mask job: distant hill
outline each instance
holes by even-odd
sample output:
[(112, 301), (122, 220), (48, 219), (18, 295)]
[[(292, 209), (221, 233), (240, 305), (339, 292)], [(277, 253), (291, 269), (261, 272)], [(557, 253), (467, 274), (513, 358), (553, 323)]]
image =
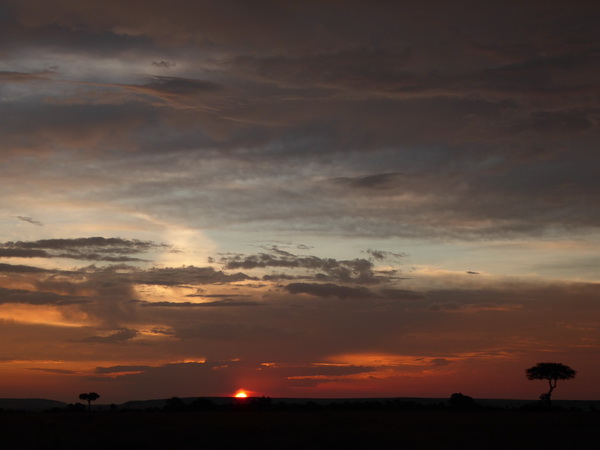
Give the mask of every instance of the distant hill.
[[(345, 404), (349, 403), (399, 401), (413, 403), (425, 406), (443, 404), (447, 404), (449, 398), (429, 398), (398, 397), (394, 398), (271, 398), (272, 404), (284, 403), (291, 405), (304, 405), (309, 403), (318, 405)], [(0, 398), (0, 410), (9, 411), (44, 411), (56, 408), (66, 408), (68, 404), (60, 401), (41, 399)], [(142, 410), (163, 409), (167, 403), (169, 399), (148, 399), (150, 400), (129, 401), (115, 406), (119, 409), (134, 410)], [(522, 406), (535, 403), (535, 400), (510, 399), (484, 399), (474, 398), (478, 405), (501, 408), (518, 408)], [(553, 405), (567, 409), (576, 408), (583, 410), (595, 409), (600, 411), (600, 401), (572, 400), (553, 400)], [(198, 399), (208, 399), (216, 405), (226, 405), (235, 403), (236, 399), (229, 397), (182, 397), (181, 399), (184, 403), (189, 404)], [(99, 411), (107, 411), (111, 409), (111, 404), (92, 404), (92, 410)], [(254, 400), (249, 397), (249, 401)]]
[[(281, 402), (290, 405), (303, 405), (309, 403), (320, 405), (340, 404), (370, 402), (379, 402), (383, 403), (390, 400), (395, 401), (410, 402), (418, 405), (431, 406), (448, 403), (449, 398), (395, 397), (397, 398), (272, 398), (273, 405)], [(527, 405), (533, 404), (537, 401), (532, 399), (527, 400), (521, 399), (484, 399), (474, 398), (475, 402), (482, 406), (501, 408), (517, 408)], [(118, 409), (146, 410), (149, 409), (162, 409), (167, 403), (168, 399), (153, 399), (149, 400), (131, 401), (118, 405)], [(586, 410), (592, 407), (600, 411), (600, 401), (586, 400), (553, 400), (554, 405), (565, 409), (572, 408), (577, 408)], [(181, 400), (188, 404), (195, 400), (200, 398), (207, 399), (218, 405), (225, 405), (234, 403), (236, 399), (229, 397), (182, 397)], [(106, 405), (97, 404), (97, 408), (102, 409), (107, 409)], [(254, 398), (247, 398), (250, 401)]]
[[(139, 410), (152, 409), (156, 408), (161, 409), (167, 404), (168, 399), (152, 399), (148, 400), (130, 401), (116, 406), (121, 409), (128, 409)], [(212, 401), (214, 404), (219, 405), (231, 404), (235, 401), (233, 397), (183, 397), (179, 399), (188, 404), (199, 399), (206, 399)], [(306, 402), (306, 400), (301, 400), (301, 402)], [(279, 401), (285, 399), (277, 399)], [(100, 407), (104, 405), (96, 405)]]
[(23, 399), (15, 398), (0, 398), (0, 409), (7, 411), (41, 411), (53, 408), (63, 408), (67, 406), (67, 403), (53, 400), (41, 399), (33, 399), (27, 398)]

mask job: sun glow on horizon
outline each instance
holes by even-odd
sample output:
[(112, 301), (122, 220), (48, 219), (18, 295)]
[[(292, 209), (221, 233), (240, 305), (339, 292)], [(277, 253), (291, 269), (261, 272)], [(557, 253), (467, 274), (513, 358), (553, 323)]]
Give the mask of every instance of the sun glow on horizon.
[(247, 398), (248, 396), (246, 392), (241, 390), (234, 395), (235, 398)]

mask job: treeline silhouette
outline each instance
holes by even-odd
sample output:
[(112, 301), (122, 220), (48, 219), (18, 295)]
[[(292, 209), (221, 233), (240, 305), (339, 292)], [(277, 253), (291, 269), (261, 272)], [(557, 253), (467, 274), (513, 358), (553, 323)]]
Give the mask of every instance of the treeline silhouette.
[[(399, 399), (331, 400), (326, 402), (313, 400), (288, 402), (264, 396), (239, 399), (233, 399), (229, 402), (216, 402), (208, 398), (201, 397), (187, 400), (177, 397), (173, 397), (164, 401), (164, 406), (152, 406), (144, 408), (113, 404), (96, 409), (96, 412), (124, 413), (129, 412), (168, 412), (181, 413), (185, 412), (252, 411), (305, 411), (310, 412), (323, 411), (473, 411), (584, 411), (597, 412), (596, 406), (591, 405), (585, 409), (571, 406), (567, 408), (558, 405), (548, 406), (543, 400), (515, 406), (504, 406), (481, 404), (471, 397), (460, 393), (453, 393), (448, 400), (436, 402), (420, 402), (416, 400)], [(74, 403), (62, 408), (56, 407), (46, 411), (50, 412), (88, 412), (88, 407), (81, 403)]]

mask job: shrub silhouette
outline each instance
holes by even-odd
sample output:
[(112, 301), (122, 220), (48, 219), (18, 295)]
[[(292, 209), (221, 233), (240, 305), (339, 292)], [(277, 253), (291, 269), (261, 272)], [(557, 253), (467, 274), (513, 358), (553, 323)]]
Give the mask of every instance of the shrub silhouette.
[(540, 395), (540, 401), (548, 406), (551, 406), (551, 396), (554, 389), (556, 388), (557, 380), (564, 380), (573, 379), (577, 372), (568, 366), (561, 363), (548, 362), (544, 363), (540, 363), (526, 370), (526, 375), (529, 380), (547, 380), (549, 384), (549, 391)]
[(173, 397), (167, 400), (166, 399), (166, 403), (162, 410), (169, 411), (184, 411), (188, 409), (188, 406), (181, 398), (177, 397)]
[(217, 409), (217, 405), (212, 401), (208, 399), (204, 398), (195, 398), (189, 405), (189, 409), (193, 411), (211, 411)]
[(66, 411), (71, 412), (85, 412), (86, 410), (86, 406), (81, 403), (76, 403), (74, 404), (68, 404), (65, 408)]
[(451, 407), (458, 409), (474, 409), (477, 405), (473, 398), (467, 395), (463, 395), (462, 393), (453, 393), (450, 398), (449, 402)]

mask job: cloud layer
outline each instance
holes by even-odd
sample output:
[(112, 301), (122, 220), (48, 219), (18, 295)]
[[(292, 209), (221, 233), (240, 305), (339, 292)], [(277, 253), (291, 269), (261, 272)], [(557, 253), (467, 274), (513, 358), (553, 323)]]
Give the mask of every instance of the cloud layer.
[[(598, 6), (591, 2), (457, 2), (275, 1), (141, 1), (9, 0), (0, 2), (0, 158), (1, 179), (0, 306), (1, 362), (8, 396), (49, 395), (31, 388), (43, 380), (64, 393), (74, 382), (85, 391), (99, 391), (98, 382), (119, 399), (130, 392), (142, 395), (226, 394), (241, 387), (270, 395), (449, 394), (462, 388), (443, 380), (468, 381), (475, 394), (516, 397), (525, 393), (521, 368), (542, 359), (572, 359), (583, 381), (570, 395), (585, 398), (599, 394), (584, 374), (598, 369), (597, 306), (600, 206), (598, 109)], [(509, 376), (505, 391), (490, 392), (481, 380)], [(194, 379), (205, 382), (206, 392), (196, 393)]]

